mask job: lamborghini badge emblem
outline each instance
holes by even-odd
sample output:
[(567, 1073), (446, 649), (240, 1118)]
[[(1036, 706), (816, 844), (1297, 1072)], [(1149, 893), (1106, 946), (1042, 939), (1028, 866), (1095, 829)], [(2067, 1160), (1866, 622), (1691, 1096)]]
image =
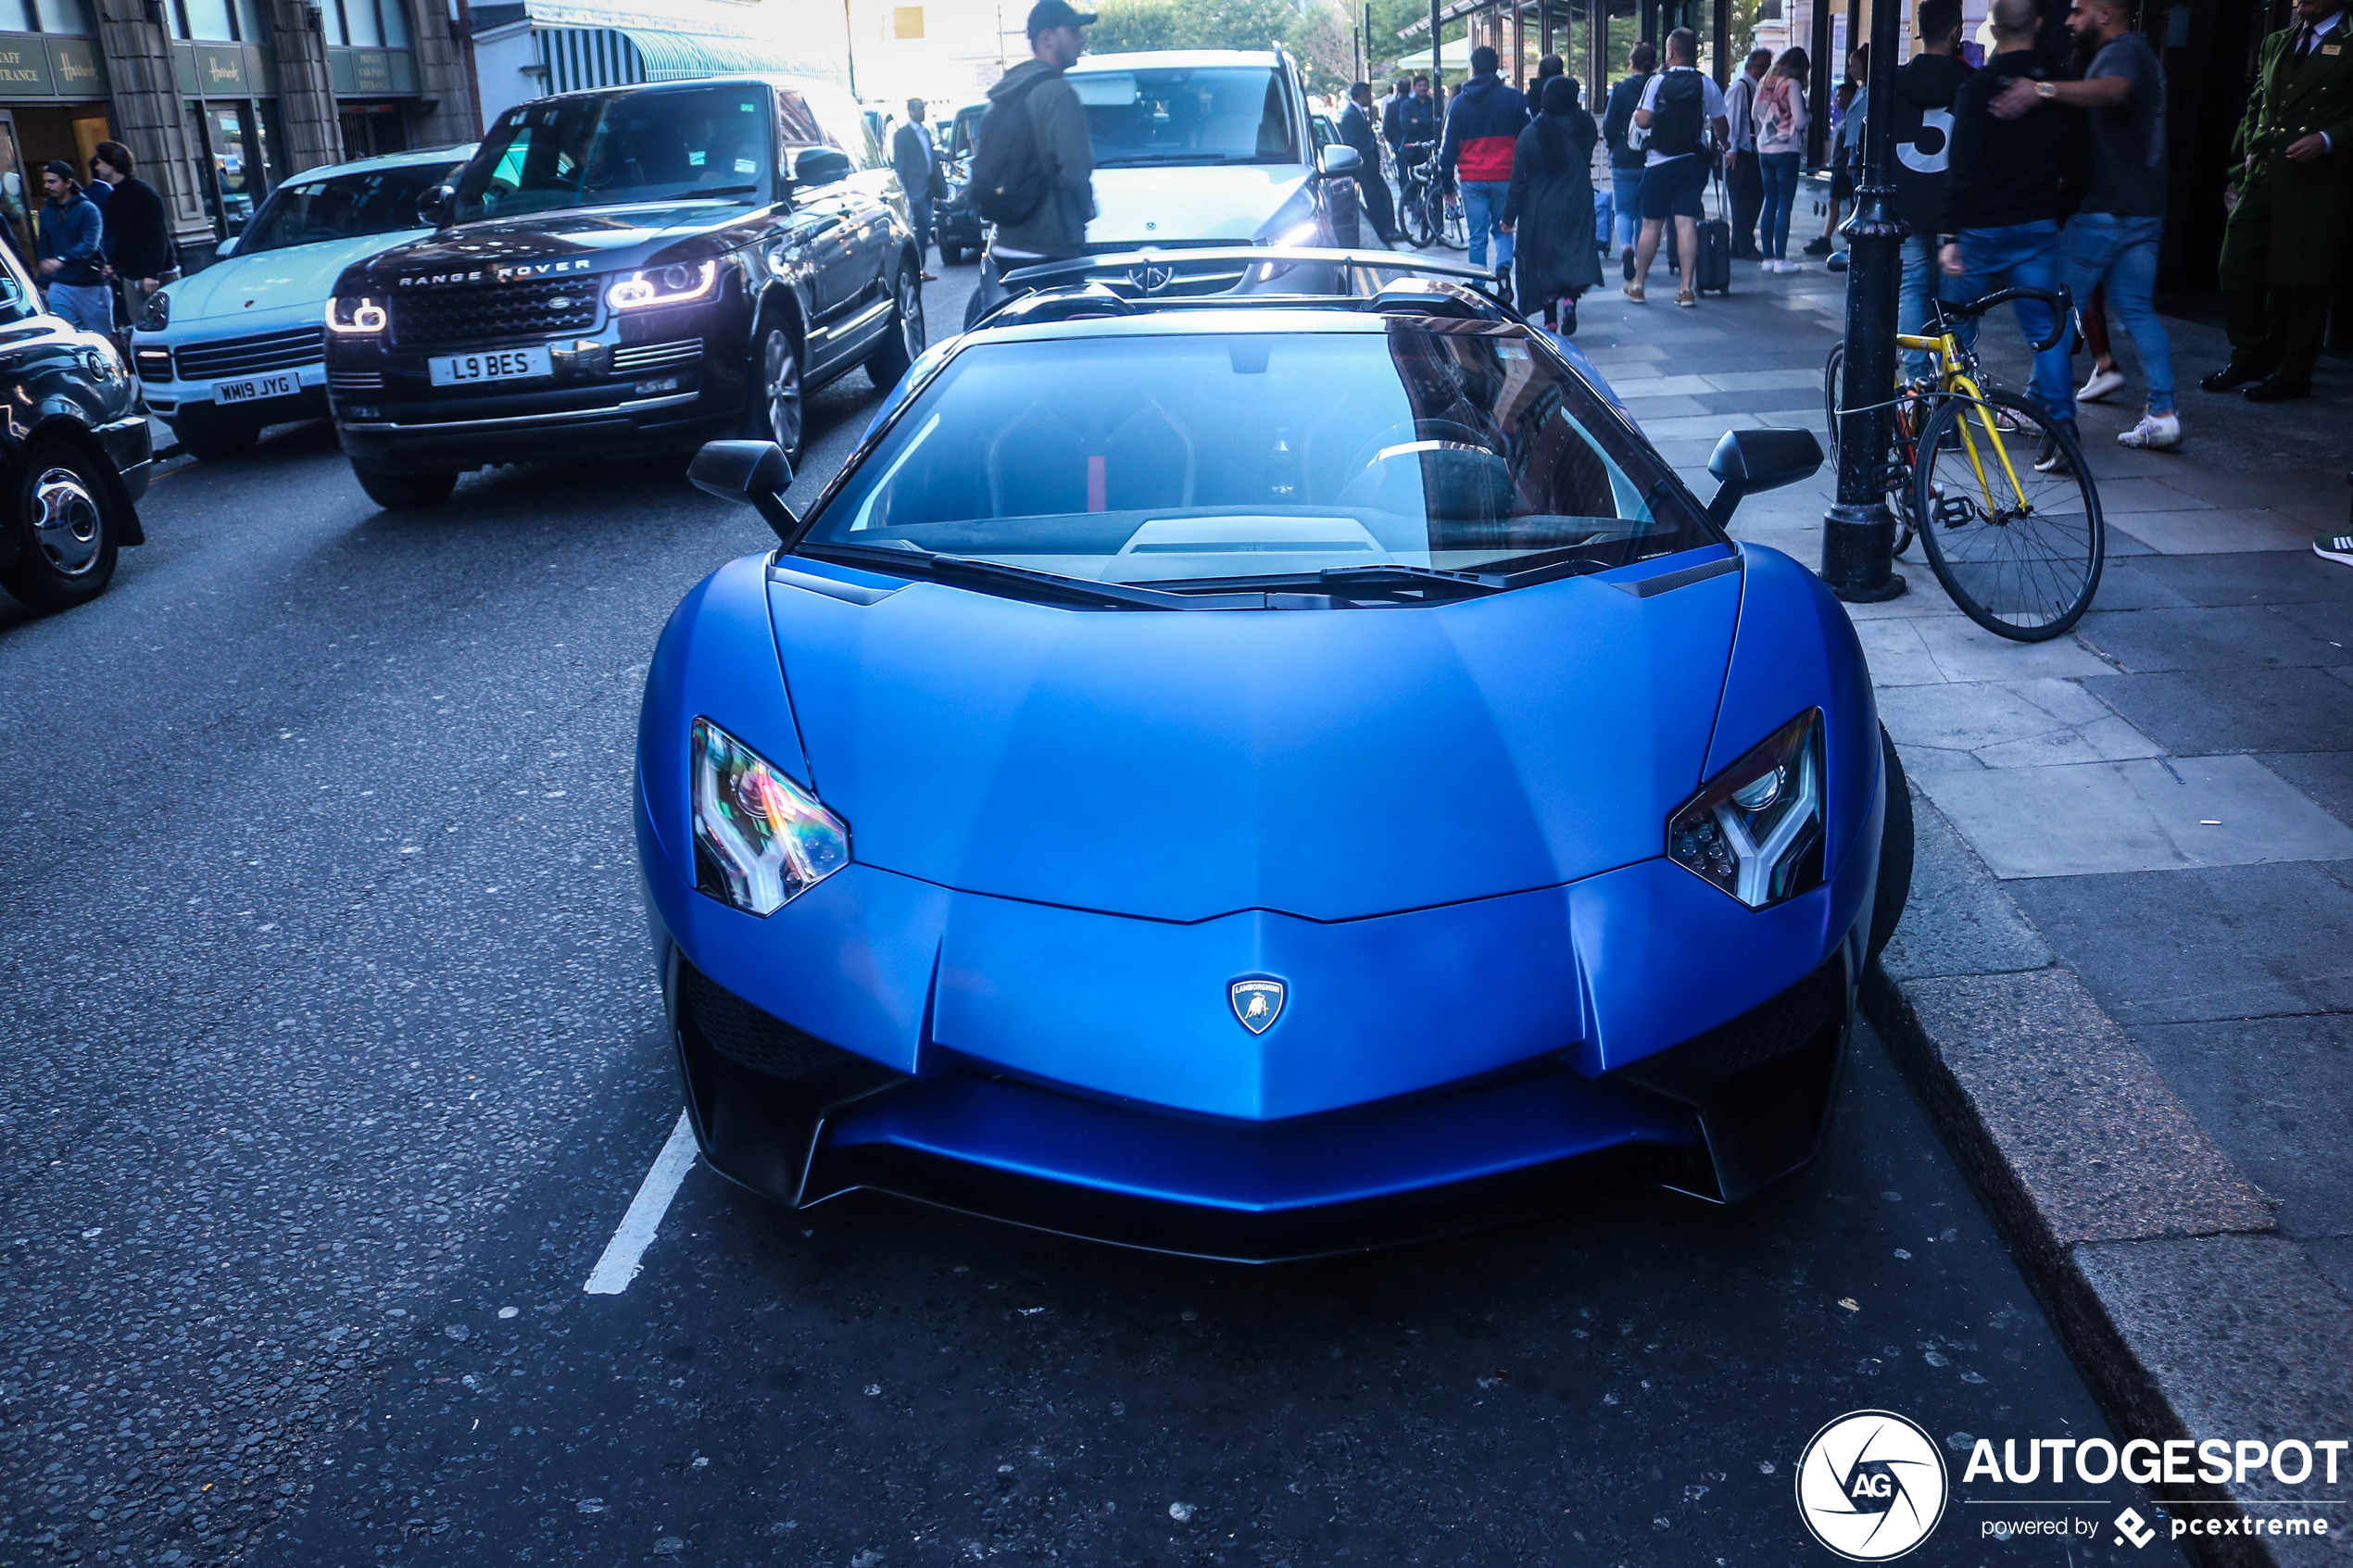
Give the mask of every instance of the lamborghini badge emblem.
[(1268, 979), (1236, 980), (1229, 985), (1229, 1003), (1239, 1022), (1253, 1035), (1262, 1035), (1276, 1022), (1283, 1009), (1286, 997), (1286, 987), (1283, 982)]

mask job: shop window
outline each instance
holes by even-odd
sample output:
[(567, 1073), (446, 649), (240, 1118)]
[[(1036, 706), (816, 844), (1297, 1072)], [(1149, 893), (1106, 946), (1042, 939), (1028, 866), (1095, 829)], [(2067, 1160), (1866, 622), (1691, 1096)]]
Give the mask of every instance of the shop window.
[(43, 31), (49, 33), (77, 35), (94, 35), (97, 30), (90, 0), (39, 0), (39, 13)]
[(0, 31), (22, 32), (38, 31), (38, 24), (31, 0), (0, 0)]
[(321, 15), (329, 44), (354, 46), (408, 49), (414, 45), (405, 0), (324, 0)]

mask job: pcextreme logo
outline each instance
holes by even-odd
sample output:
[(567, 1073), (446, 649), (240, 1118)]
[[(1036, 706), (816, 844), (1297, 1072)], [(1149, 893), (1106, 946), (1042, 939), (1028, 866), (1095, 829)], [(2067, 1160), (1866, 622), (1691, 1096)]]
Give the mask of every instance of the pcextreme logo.
[(1816, 1538), (1834, 1554), (1854, 1562), (1883, 1562), (1905, 1555), (1927, 1538), (1943, 1516), (1949, 1497), (1949, 1480), (1942, 1454), (1930, 1436), (1912, 1421), (1888, 1411), (1867, 1410), (1842, 1415), (1822, 1427), (1806, 1445), (1798, 1466), (1795, 1490), (1800, 1517)]

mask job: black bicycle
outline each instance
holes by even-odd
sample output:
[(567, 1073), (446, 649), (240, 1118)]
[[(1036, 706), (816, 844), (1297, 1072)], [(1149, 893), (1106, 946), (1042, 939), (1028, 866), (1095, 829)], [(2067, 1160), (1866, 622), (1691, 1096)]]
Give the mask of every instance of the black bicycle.
[(1467, 248), (1467, 228), (1458, 190), (1453, 179), (1436, 166), (1436, 143), (1408, 143), (1398, 150), (1397, 162), (1401, 190), (1399, 205), (1400, 224), (1409, 244), (1417, 249), (1439, 245), (1459, 250)]

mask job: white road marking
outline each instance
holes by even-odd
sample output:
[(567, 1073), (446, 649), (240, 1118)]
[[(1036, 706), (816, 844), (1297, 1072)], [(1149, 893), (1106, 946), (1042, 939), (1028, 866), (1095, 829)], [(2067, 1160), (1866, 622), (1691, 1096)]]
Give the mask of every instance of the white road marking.
[(692, 1168), (698, 1148), (686, 1114), (684, 1110), (584, 1287), (586, 1294), (615, 1295), (623, 1293), (640, 1270), (644, 1253), (655, 1238), (662, 1220), (687, 1172)]

